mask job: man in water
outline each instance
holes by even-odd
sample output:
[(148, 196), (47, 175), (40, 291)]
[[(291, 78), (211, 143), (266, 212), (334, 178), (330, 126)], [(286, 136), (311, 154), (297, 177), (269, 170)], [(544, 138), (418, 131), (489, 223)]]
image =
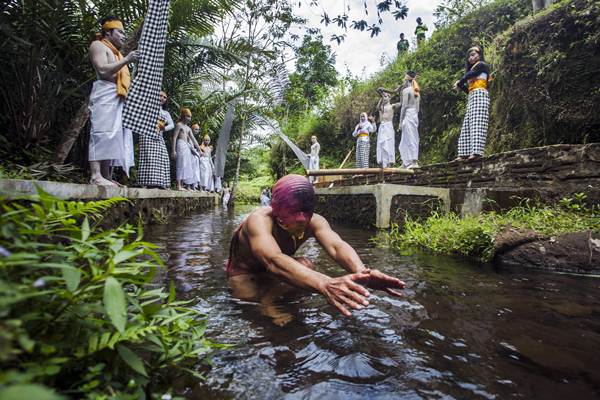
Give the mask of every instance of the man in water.
[(90, 46), (89, 51), (90, 57), (97, 79), (94, 83), (90, 97), (90, 114), (91, 126), (88, 157), (91, 173), (90, 183), (105, 186), (114, 186), (118, 184), (111, 179), (111, 166), (121, 166), (129, 176), (129, 169), (133, 164), (133, 142), (131, 132), (123, 128), (122, 119), (123, 106), (130, 84), (130, 75), (127, 64), (138, 60), (140, 54), (136, 49), (124, 57), (119, 50), (125, 42), (125, 36), (123, 24), (117, 17), (109, 16), (100, 21), (101, 31)]
[[(332, 230), (326, 219), (314, 212), (316, 197), (312, 184), (304, 177), (299, 175), (287, 175), (279, 180), (273, 187), (271, 206), (257, 209), (246, 218), (234, 233), (230, 247), (230, 254), (226, 269), (230, 286), (235, 297), (248, 301), (259, 301), (264, 307), (264, 312), (278, 321), (273, 302), (276, 298), (290, 295), (298, 288), (316, 292), (322, 295), (345, 316), (351, 316), (350, 309), (359, 310), (368, 305), (369, 288), (383, 290), (392, 295), (401, 296), (398, 290), (405, 288), (405, 282), (365, 266), (354, 249)], [(312, 262), (304, 257), (292, 257), (298, 248), (310, 237), (314, 237), (334, 260), (347, 271), (346, 275), (334, 278), (314, 270)]]

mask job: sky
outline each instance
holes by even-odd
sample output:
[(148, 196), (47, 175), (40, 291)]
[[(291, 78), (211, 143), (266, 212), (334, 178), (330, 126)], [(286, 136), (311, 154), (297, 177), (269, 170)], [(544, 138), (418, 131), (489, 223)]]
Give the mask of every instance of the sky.
[[(352, 29), (349, 25), (352, 20), (366, 19), (370, 26), (376, 21), (376, 4), (379, 0), (366, 0), (369, 8), (369, 16), (364, 15), (364, 0), (319, 0), (319, 6), (308, 7), (309, 0), (299, 0), (303, 4), (299, 7), (296, 1), (296, 15), (307, 19), (306, 27), (316, 27), (322, 30), (325, 43), (330, 45), (332, 50), (336, 55), (336, 69), (341, 74), (345, 74), (349, 70), (355, 77), (365, 78), (382, 69), (381, 62), (382, 55), (387, 60), (393, 60), (396, 55), (396, 44), (399, 38), (399, 34), (403, 32), (413, 47), (416, 18), (420, 16), (428, 28), (427, 37), (431, 35), (434, 28), (433, 23), (434, 19), (433, 13), (440, 0), (403, 0), (409, 9), (407, 18), (396, 20), (390, 12), (382, 13), (383, 21), (379, 35), (371, 38), (369, 32)], [(333, 23), (327, 27), (319, 22), (324, 9), (331, 18), (343, 13), (344, 7), (349, 1), (351, 7), (347, 32)], [(334, 41), (330, 41), (330, 37), (334, 33), (338, 35), (347, 34), (346, 40), (339, 45)], [(295, 33), (303, 36), (302, 26), (291, 28), (290, 33)]]

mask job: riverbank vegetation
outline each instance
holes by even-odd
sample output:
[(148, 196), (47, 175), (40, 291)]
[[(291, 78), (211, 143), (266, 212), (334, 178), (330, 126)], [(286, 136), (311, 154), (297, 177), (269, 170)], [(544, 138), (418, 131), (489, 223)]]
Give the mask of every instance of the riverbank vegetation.
[(581, 193), (568, 198), (563, 198), (557, 205), (543, 205), (530, 201), (523, 201), (521, 205), (505, 212), (487, 212), (477, 216), (460, 216), (454, 213), (435, 213), (424, 221), (407, 218), (402, 227), (394, 225), (390, 231), (383, 234), (376, 239), (380, 244), (402, 251), (418, 248), (441, 254), (453, 254), (475, 258), (481, 261), (491, 261), (496, 237), (503, 229), (510, 227), (524, 231), (532, 231), (549, 237), (567, 233), (586, 231), (600, 232), (600, 206), (587, 207), (585, 203), (586, 195)]
[[(296, 119), (288, 119), (284, 130), (296, 133), (299, 142), (307, 146), (310, 135), (317, 135), (322, 144), (321, 155), (339, 164), (355, 143), (351, 135), (361, 111), (375, 113), (378, 96), (376, 89), (381, 86), (392, 89), (401, 84), (406, 70), (418, 72), (422, 96), (419, 125), (420, 139), (420, 158), (423, 164), (448, 161), (456, 157), (457, 142), (466, 104), (464, 94), (452, 91), (452, 83), (464, 73), (465, 52), (473, 44), (482, 45), (492, 70), (490, 93), (492, 103), (486, 155), (521, 148), (563, 143), (577, 144), (600, 141), (600, 116), (592, 111), (600, 107), (599, 77), (600, 59), (597, 49), (600, 44), (600, 7), (597, 2), (582, 0), (564, 0), (533, 16), (530, 0), (495, 0), (475, 8), (467, 13), (451, 9), (446, 10), (446, 14), (454, 17), (443, 19), (431, 37), (417, 48), (392, 60), (386, 67), (366, 80), (349, 77), (342, 91), (336, 85), (322, 100)], [(283, 159), (282, 154), (273, 154), (279, 165)], [(376, 146), (372, 143), (371, 148), (373, 161)], [(293, 161), (287, 158), (288, 168), (293, 167)]]
[(109, 398), (132, 399), (152, 398), (171, 384), (168, 380), (179, 374), (197, 374), (192, 367), (204, 359), (216, 345), (204, 337), (204, 319), (198, 312), (175, 298), (175, 289), (165, 290), (162, 284), (153, 283), (163, 264), (154, 245), (143, 241), (143, 229), (126, 224), (115, 229), (101, 229), (102, 214), (124, 198), (90, 202), (61, 201), (41, 192), (38, 197), (9, 202), (0, 198), (0, 399), (55, 399), (72, 398), (105, 399)]

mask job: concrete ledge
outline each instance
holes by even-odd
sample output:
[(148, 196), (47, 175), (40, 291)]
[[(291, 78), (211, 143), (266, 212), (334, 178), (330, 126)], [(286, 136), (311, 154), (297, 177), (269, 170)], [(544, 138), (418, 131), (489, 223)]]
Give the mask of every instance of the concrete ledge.
[(132, 200), (139, 199), (161, 199), (184, 198), (214, 198), (216, 204), (218, 204), (219, 196), (213, 193), (181, 191), (153, 189), (130, 188), (126, 187), (112, 187), (84, 184), (67, 183), (46, 181), (38, 181), (7, 179), (0, 179), (0, 193), (10, 199), (16, 197), (33, 195), (37, 195), (37, 187), (54, 196), (61, 199), (94, 200), (121, 197)]
[(442, 201), (443, 207), (446, 212), (450, 210), (451, 201), (450, 196), (450, 190), (444, 188), (420, 186), (412, 186), (392, 184), (380, 184), (375, 185), (353, 186), (347, 186), (328, 188), (317, 188), (316, 191), (317, 196), (361, 195), (369, 194), (375, 197), (376, 205), (376, 217), (375, 226), (381, 229), (390, 228), (391, 212), (392, 201), (395, 196), (420, 196), (437, 197)]

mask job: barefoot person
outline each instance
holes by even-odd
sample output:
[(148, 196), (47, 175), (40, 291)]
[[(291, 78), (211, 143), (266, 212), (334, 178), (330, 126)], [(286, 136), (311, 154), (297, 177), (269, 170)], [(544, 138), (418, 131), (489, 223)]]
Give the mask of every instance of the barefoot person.
[(391, 94), (383, 88), (378, 88), (378, 91), (381, 97), (377, 107), (379, 111), (380, 124), (377, 135), (377, 149), (376, 154), (377, 162), (383, 169), (393, 165), (395, 162), (395, 133), (393, 125), (393, 119), (394, 113), (401, 105), (401, 103), (391, 103)]
[[(257, 209), (246, 218), (234, 233), (230, 247), (230, 254), (226, 270), (234, 297), (249, 301), (259, 301), (264, 306), (263, 311), (269, 314), (275, 298), (292, 294), (298, 288), (309, 290), (323, 295), (331, 305), (347, 317), (351, 315), (350, 309), (358, 310), (367, 307), (369, 292), (365, 287), (382, 290), (397, 296), (401, 295), (396, 289), (404, 289), (404, 282), (376, 270), (369, 270), (363, 263), (354, 249), (337, 235), (323, 217), (313, 213), (316, 201), (315, 193), (312, 185), (306, 178), (299, 175), (287, 175), (277, 181), (273, 188), (271, 206)], [(314, 270), (312, 262), (304, 257), (294, 258), (294, 253), (309, 237), (314, 237), (331, 257), (349, 273), (344, 276), (334, 278)]]
[(200, 170), (201, 174), (200, 179), (200, 186), (206, 191), (214, 191), (214, 183), (213, 179), (214, 171), (214, 165), (212, 159), (212, 153), (213, 147), (210, 145), (211, 141), (210, 137), (207, 133), (206, 135), (204, 135), (202, 144), (200, 146)]
[(402, 160), (403, 167), (409, 169), (418, 168), (419, 142), (418, 126), (419, 122), (418, 116), (420, 101), (420, 89), (416, 79), (416, 73), (412, 71), (408, 71), (405, 76), (405, 83), (400, 87), (402, 98), (400, 117), (400, 125), (402, 132), (399, 148), (400, 156)]
[(130, 76), (127, 64), (135, 61), (139, 58), (138, 51), (131, 51), (127, 56), (123, 56), (119, 51), (125, 40), (124, 28), (122, 22), (115, 17), (109, 16), (101, 20), (101, 31), (97, 36), (97, 40), (93, 41), (89, 49), (90, 57), (97, 79), (94, 83), (90, 97), (90, 115), (91, 125), (88, 158), (90, 163), (91, 177), (90, 183), (100, 185), (112, 186), (118, 184), (111, 180), (111, 166), (122, 166), (126, 174), (129, 175), (129, 169), (133, 164), (133, 145), (131, 132), (123, 128), (122, 115), (124, 102), (130, 85)]
[(164, 108), (167, 101), (167, 93), (161, 90), (159, 99), (161, 108), (155, 132), (144, 133), (140, 133), (139, 138), (139, 166), (137, 174), (137, 181), (139, 186), (153, 188), (170, 189), (170, 164), (168, 151), (164, 139), (164, 133), (173, 129), (175, 125), (168, 111)]
[(192, 163), (192, 156), (191, 147), (188, 142), (188, 137), (192, 134), (191, 129), (189, 126), (192, 116), (191, 111), (187, 108), (182, 108), (181, 114), (174, 131), (172, 145), (172, 156), (176, 161), (176, 182), (177, 190), (187, 190), (183, 187), (184, 181), (188, 181), (194, 178)]
[(467, 51), (466, 71), (460, 80), (456, 81), (453, 86), (455, 90), (463, 90), (468, 96), (467, 107), (458, 143), (458, 156), (457, 160), (474, 159), (481, 157), (485, 146), (489, 120), (489, 112), (490, 100), (487, 88), (490, 73), (488, 65), (484, 62), (484, 58), (482, 48), (478, 46), (474, 46)]
[[(319, 152), (320, 154), (320, 145), (318, 141), (317, 142), (317, 137), (313, 135), (311, 138), (311, 150), (309, 156), (309, 170), (320, 170), (319, 162), (320, 164)], [(318, 178), (310, 176), (309, 180), (313, 183), (316, 183)]]
[(359, 122), (356, 126), (352, 136), (357, 138), (356, 149), (356, 160), (355, 164), (356, 168), (368, 168), (369, 164), (370, 142), (369, 135), (376, 131), (376, 125), (374, 119), (368, 116), (366, 112), (362, 112), (360, 116)]

